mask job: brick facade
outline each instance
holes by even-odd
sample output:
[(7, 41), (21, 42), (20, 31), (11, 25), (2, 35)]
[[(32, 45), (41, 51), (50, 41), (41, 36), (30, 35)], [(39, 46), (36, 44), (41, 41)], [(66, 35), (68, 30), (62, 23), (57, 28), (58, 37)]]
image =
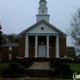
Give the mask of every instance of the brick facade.
[(9, 51), (9, 47), (2, 47), (2, 49), (1, 60), (6, 60), (10, 57), (8, 55)]
[[(60, 57), (62, 57), (67, 56), (67, 52), (66, 43), (66, 38), (64, 37), (59, 37), (59, 43)], [(50, 58), (55, 58), (56, 50), (56, 46), (55, 41), (56, 43), (56, 37), (51, 37), (50, 35), (49, 39), (49, 43), (50, 49), (49, 47)], [(35, 37), (33, 36), (34, 37), (29, 37), (29, 58), (34, 58), (35, 52)], [(38, 45), (41, 45), (42, 40), (43, 41), (43, 45), (46, 45), (46, 36), (44, 37), (38, 37)], [(25, 53), (24, 47), (26, 46), (20, 48), (23, 50), (24, 50), (24, 55)], [(26, 40), (24, 39), (23, 39), (24, 41)], [(19, 43), (22, 44), (21, 42)], [(22, 38), (20, 39), (22, 40)], [(24, 42), (22, 41), (24, 43), (26, 42)]]
[[(38, 60), (36, 61), (41, 61), (39, 60), (43, 61), (41, 60), (45, 61), (49, 61), (53, 59), (55, 59), (56, 49), (56, 37), (54, 36), (55, 37), (50, 36), (49, 39), (49, 50), (50, 58), (46, 59), (47, 58), (42, 58), (36, 59), (34, 58), (35, 54), (35, 36), (30, 36), (29, 39), (29, 59), (33, 59), (34, 61)], [(67, 58), (70, 50), (70, 57), (73, 58), (75, 57), (74, 50), (74, 48), (68, 48), (70, 47), (66, 48), (66, 38), (64, 37), (59, 37), (59, 49), (60, 55), (59, 53), (60, 58), (64, 58), (62, 57), (67, 56)], [(25, 55), (25, 37), (21, 37), (23, 38), (19, 38), (19, 40), (18, 47), (14, 46), (16, 47), (12, 47), (12, 58), (16, 58), (17, 56), (20, 57), (24, 57)], [(2, 47), (2, 60), (5, 60), (9, 58), (9, 47)], [(38, 45), (46, 45), (46, 36), (42, 37), (39, 36), (38, 39)], [(40, 43), (43, 42), (43, 44)]]
[[(1, 60), (8, 60), (9, 58), (9, 47), (2, 47), (2, 48)], [(11, 50), (12, 58), (16, 58), (18, 55), (18, 47), (12, 47), (12, 52)]]
[(24, 57), (25, 55), (25, 37), (21, 37), (20, 39), (19, 37), (18, 44), (18, 56), (20, 57)]
[[(35, 61), (41, 61), (39, 60), (44, 61), (48, 61), (49, 59), (49, 61), (56, 58), (55, 55), (56, 57), (56, 35), (59, 36), (59, 54), (60, 58), (64, 58), (66, 55), (68, 57), (69, 52), (68, 49), (70, 49), (66, 47), (66, 37), (67, 35), (61, 31), (57, 29), (57, 28), (53, 26), (49, 23), (43, 20), (41, 20), (41, 21), (36, 23), (36, 24), (33, 25), (29, 28), (23, 31), (19, 34), (18, 45), (13, 47), (12, 48), (12, 58), (16, 58), (18, 56), (19, 57), (23, 57), (24, 59), (25, 55), (25, 46), (26, 42), (25, 44), (26, 40), (25, 42), (26, 38), (25, 40), (26, 34), (27, 32), (32, 29), (34, 30), (33, 32), (35, 33), (34, 34), (32, 37), (31, 35), (27, 38), (29, 38), (29, 59), (33, 59)], [(47, 35), (48, 34), (53, 34), (53, 36), (49, 36), (49, 54), (50, 58), (41, 58), (37, 57), (39, 58), (34, 58), (35, 54), (35, 34), (38, 34), (36, 33), (34, 31), (36, 30), (33, 29), (35, 28), (39, 25), (41, 24), (44, 24), (48, 26), (46, 27), (45, 25), (45, 30), (44, 29), (45, 33), (43, 32), (43, 34), (46, 34), (46, 35), (44, 36), (38, 36), (38, 45), (48, 45), (45, 43), (47, 43), (46, 39), (48, 39), (46, 37)], [(2, 59), (7, 59), (9, 54), (9, 46), (2, 46)], [(74, 51), (70, 52), (70, 57), (73, 58), (75, 57)], [(53, 29), (53, 33), (49, 32), (48, 31), (47, 29), (47, 32), (48, 32), (47, 34), (46, 31), (45, 32), (46, 28), (49, 29), (50, 27), (51, 32)], [(41, 27), (38, 29), (41, 30)], [(39, 34), (42, 34), (40, 31)], [(38, 48), (38, 52), (39, 54), (39, 50)], [(43, 42), (43, 44), (40, 43)], [(39, 49), (39, 46), (38, 47)]]

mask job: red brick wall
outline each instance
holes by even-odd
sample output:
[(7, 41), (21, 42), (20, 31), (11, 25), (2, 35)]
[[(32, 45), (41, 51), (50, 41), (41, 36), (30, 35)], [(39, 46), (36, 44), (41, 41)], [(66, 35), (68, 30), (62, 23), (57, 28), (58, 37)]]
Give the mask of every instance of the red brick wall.
[(59, 37), (59, 44), (60, 56), (61, 57), (67, 56), (67, 52), (66, 49), (67, 51), (66, 44), (66, 39), (62, 37)]
[(13, 47), (12, 50), (12, 58), (16, 58), (18, 55), (18, 47)]
[(2, 49), (1, 60), (6, 60), (10, 57), (8, 55), (9, 51), (9, 47), (2, 47)]
[[(67, 57), (75, 58), (76, 56), (74, 47), (67, 47), (67, 54), (68, 56)], [(70, 54), (70, 55), (69, 56), (69, 54)]]
[[(42, 45), (46, 45), (46, 36), (39, 36), (38, 39), (38, 45)], [(42, 43), (43, 41), (43, 44)]]
[[(2, 48), (1, 60), (8, 60), (9, 58), (9, 47), (2, 47)], [(18, 54), (18, 47), (12, 47), (12, 58), (16, 58)]]
[(21, 37), (18, 42), (18, 56), (20, 57), (24, 57), (25, 55), (25, 37)]
[[(66, 39), (63, 37), (59, 37), (59, 47), (60, 53), (60, 57), (63, 57), (67, 55), (66, 48)], [(49, 46), (52, 47), (48, 50), (50, 50), (49, 53), (50, 51), (50, 56), (51, 58), (55, 58), (56, 50), (56, 37), (51, 37), (50, 35)], [(35, 47), (34, 49), (35, 45), (35, 37), (33, 36), (34, 37), (29, 37), (29, 56), (30, 58), (34, 58), (35, 52)], [(21, 38), (20, 38), (19, 42), (19, 46), (18, 51), (19, 49), (18, 53), (19, 51), (18, 56), (24, 57), (25, 53), (25, 37)], [(42, 40), (43, 41), (43, 45), (46, 45), (46, 37), (40, 37), (39, 35), (38, 40), (38, 45), (41, 45)]]
[(56, 54), (55, 50), (56, 52), (55, 44), (56, 40), (55, 42), (56, 38), (57, 37), (50, 37), (49, 42), (49, 47), (52, 47), (50, 48), (49, 48), (50, 58), (55, 58), (55, 52)]
[(29, 37), (29, 56), (30, 58), (34, 58), (35, 54), (35, 47), (34, 49), (35, 45), (35, 37), (33, 36), (34, 37)]
[[(24, 57), (25, 53), (25, 37), (23, 37), (19, 39), (19, 45), (18, 43), (19, 46), (17, 47), (13, 47), (12, 50), (12, 58), (16, 58), (16, 56), (23, 57)], [(51, 50), (49, 52), (50, 54), (50, 58), (55, 58), (56, 48), (56, 44), (55, 46), (56, 42), (56, 37), (51, 37), (50, 35), (49, 46), (52, 47), (48, 49)], [(61, 37), (59, 37), (59, 45), (60, 53), (60, 57), (63, 57), (67, 55), (66, 48), (66, 39), (65, 39)], [(29, 56), (30, 58), (34, 58), (35, 52), (35, 47), (34, 49), (35, 45), (35, 37), (33, 36), (34, 37), (29, 37)], [(2, 59), (7, 59), (8, 58), (9, 48), (7, 47), (2, 47)], [(41, 45), (42, 40), (43, 41), (43, 45), (46, 45), (46, 37), (39, 37), (38, 41), (38, 45)], [(71, 55), (74, 57), (72, 53)]]

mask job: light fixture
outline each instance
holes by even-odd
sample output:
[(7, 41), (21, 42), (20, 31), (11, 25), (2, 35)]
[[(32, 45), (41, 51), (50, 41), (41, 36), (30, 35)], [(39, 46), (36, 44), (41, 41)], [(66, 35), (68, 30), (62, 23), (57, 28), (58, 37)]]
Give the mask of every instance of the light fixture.
[(43, 42), (40, 43), (43, 44)]
[(51, 48), (50, 46), (49, 48)]

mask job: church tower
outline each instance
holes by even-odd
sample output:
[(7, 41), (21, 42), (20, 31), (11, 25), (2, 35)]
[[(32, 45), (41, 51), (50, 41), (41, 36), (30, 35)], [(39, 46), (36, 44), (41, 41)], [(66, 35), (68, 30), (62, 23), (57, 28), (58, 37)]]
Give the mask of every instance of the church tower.
[(41, 20), (45, 20), (45, 21), (49, 22), (49, 19), (50, 15), (48, 13), (47, 3), (46, 0), (40, 0), (39, 3), (38, 14), (36, 15), (37, 19), (37, 22)]

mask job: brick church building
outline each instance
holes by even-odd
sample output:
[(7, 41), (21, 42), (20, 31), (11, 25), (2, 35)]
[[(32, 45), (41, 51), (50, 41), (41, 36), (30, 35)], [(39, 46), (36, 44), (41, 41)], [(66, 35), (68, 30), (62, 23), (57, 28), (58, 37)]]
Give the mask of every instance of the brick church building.
[(38, 14), (36, 16), (36, 23), (33, 25), (29, 27), (25, 30), (20, 33), (19, 32), (18, 39), (18, 43), (8, 43), (4, 45), (2, 45), (2, 57), (1, 55), (2, 60), (7, 59), (8, 56), (10, 58), (8, 59), (17, 58), (22, 58), (31, 59), (35, 61), (49, 61), (53, 59), (66, 58), (74, 58), (75, 56), (74, 52), (74, 48), (70, 47), (66, 47), (66, 39), (67, 35), (63, 32), (55, 27), (56, 26), (51, 25), (49, 21), (50, 17), (50, 15), (48, 13), (47, 3), (46, 0), (40, 0), (39, 3)]

